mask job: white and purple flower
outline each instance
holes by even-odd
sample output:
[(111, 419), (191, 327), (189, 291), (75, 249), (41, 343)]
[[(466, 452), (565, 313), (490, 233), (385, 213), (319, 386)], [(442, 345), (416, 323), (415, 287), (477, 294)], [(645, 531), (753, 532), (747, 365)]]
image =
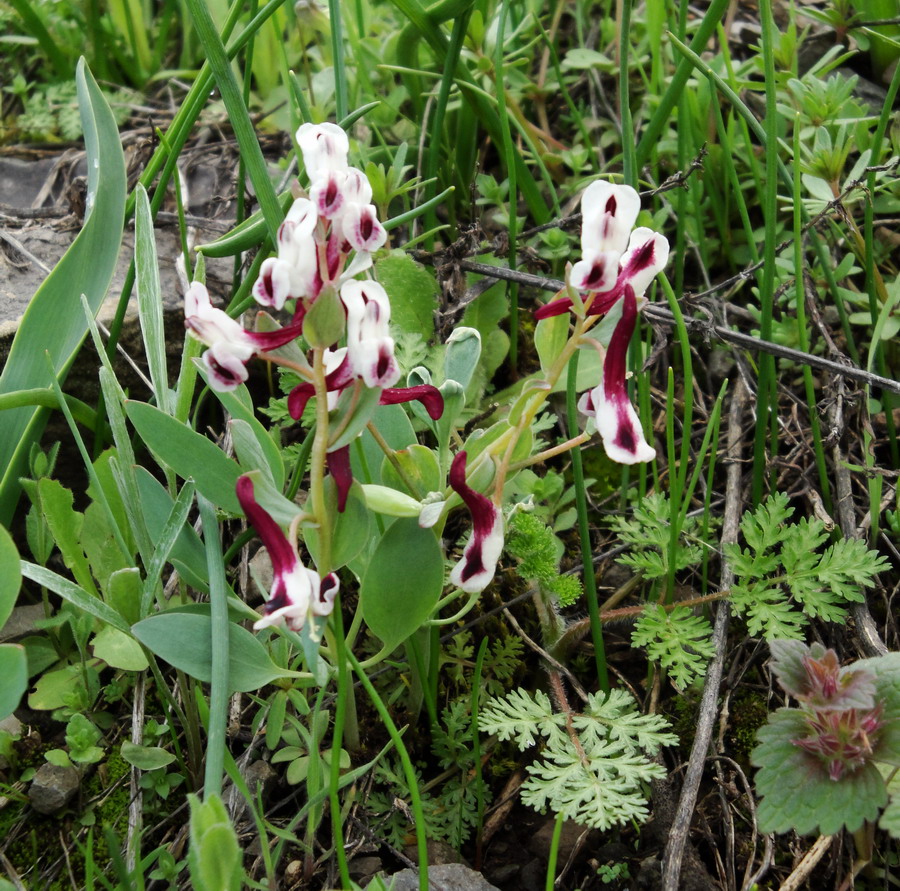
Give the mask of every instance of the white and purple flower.
[(299, 326), (290, 325), (273, 332), (249, 332), (223, 311), (213, 306), (206, 288), (201, 282), (193, 282), (185, 294), (185, 326), (190, 334), (210, 347), (201, 358), (209, 372), (209, 383), (212, 388), (219, 391), (233, 390), (248, 378), (246, 365), (253, 356), (260, 352), (275, 349), (295, 339), (300, 333)]
[(245, 514), (260, 536), (272, 562), (274, 575), (269, 599), (265, 607), (265, 615), (254, 624), (254, 631), (273, 625), (285, 625), (294, 632), (299, 632), (311, 616), (328, 616), (333, 610), (334, 602), (339, 589), (339, 580), (334, 572), (321, 577), (315, 571), (304, 566), (294, 545), (264, 508), (255, 500), (253, 480), (248, 476), (240, 476), (236, 485), (237, 497)]
[[(621, 302), (622, 314), (605, 351), (602, 381), (583, 396), (578, 405), (582, 411), (594, 418), (608, 456), (617, 462), (630, 464), (652, 460), (656, 452), (645, 440), (640, 423), (628, 397), (626, 382), (626, 357), (628, 345), (636, 324), (637, 313), (646, 301), (644, 295), (654, 278), (666, 266), (670, 247), (665, 237), (646, 227), (633, 228), (641, 205), (638, 194), (632, 187), (597, 181), (589, 186), (582, 197), (582, 258), (569, 271), (569, 285), (585, 295), (585, 316), (604, 315)], [(538, 320), (566, 313), (574, 307), (571, 297), (560, 295), (534, 313)]]
[(394, 342), (389, 333), (390, 305), (388, 295), (382, 286), (374, 281), (350, 280), (341, 287), (340, 296), (347, 313), (347, 340), (349, 361), (355, 375), (363, 380), (367, 387), (389, 388), (398, 380), (400, 373), (394, 354)]
[(499, 508), (490, 499), (471, 488), (466, 482), (466, 470), (467, 452), (461, 451), (456, 454), (451, 465), (449, 477), (450, 485), (462, 499), (472, 516), (473, 527), (471, 536), (464, 549), (462, 558), (450, 573), (449, 582), (468, 594), (482, 591), (492, 580), (503, 548), (504, 540), (503, 519)]

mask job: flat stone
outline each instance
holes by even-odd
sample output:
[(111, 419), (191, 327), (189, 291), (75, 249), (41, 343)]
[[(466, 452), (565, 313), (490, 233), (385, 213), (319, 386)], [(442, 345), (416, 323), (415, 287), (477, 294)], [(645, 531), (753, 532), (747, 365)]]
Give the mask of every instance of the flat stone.
[(80, 774), (74, 767), (53, 765), (48, 762), (42, 765), (37, 772), (29, 789), (29, 799), (32, 807), (41, 814), (52, 814), (65, 807), (78, 791), (80, 784)]
[(3, 197), (3, 204), (20, 209), (30, 209), (57, 163), (58, 158), (52, 156), (35, 160), (29, 160), (11, 157), (0, 157), (0, 193)]
[[(461, 864), (446, 864), (428, 867), (429, 887), (438, 891), (499, 891), (496, 886), (491, 884), (479, 873)], [(418, 871), (413, 869), (405, 869), (388, 877), (383, 877), (386, 885), (394, 891), (419, 891), (419, 878)]]

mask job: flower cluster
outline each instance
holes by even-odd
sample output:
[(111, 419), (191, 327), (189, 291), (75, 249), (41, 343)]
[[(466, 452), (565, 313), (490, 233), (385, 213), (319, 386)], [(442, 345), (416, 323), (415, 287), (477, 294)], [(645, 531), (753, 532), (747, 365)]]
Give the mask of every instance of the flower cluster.
[(884, 726), (882, 703), (877, 702), (875, 678), (868, 670), (856, 667), (841, 668), (835, 652), (816, 643), (808, 649), (799, 641), (772, 641), (771, 646), (774, 657), (773, 668), (782, 687), (799, 701), (803, 718), (801, 735), (790, 739), (793, 745), (814, 756), (827, 771), (830, 780), (837, 781), (846, 775), (854, 773), (871, 760)]
[[(617, 304), (621, 304), (621, 315), (604, 353), (602, 381), (580, 398), (579, 409), (594, 419), (608, 456), (617, 462), (630, 464), (652, 460), (656, 452), (644, 439), (639, 420), (627, 395), (626, 378), (627, 349), (636, 324), (637, 314), (646, 302), (645, 293), (654, 278), (666, 265), (670, 246), (664, 236), (646, 227), (633, 228), (640, 209), (639, 194), (630, 187), (597, 180), (585, 190), (581, 202), (582, 211), (581, 258), (568, 272), (568, 287), (584, 294), (584, 317), (608, 314)], [(574, 309), (574, 300), (560, 292), (557, 298), (536, 311), (535, 316), (539, 321)], [(595, 340), (587, 338), (591, 345), (602, 349)]]
[(260, 305), (281, 310), (289, 299), (296, 301), (293, 323), (267, 339), (244, 329), (222, 311), (212, 307), (204, 285), (194, 282), (185, 298), (186, 328), (211, 348), (204, 356), (213, 389), (231, 390), (247, 379), (246, 365), (253, 356), (276, 348), (302, 334), (304, 317), (327, 287), (338, 291), (347, 320), (347, 349), (353, 374), (371, 387), (391, 387), (400, 376), (389, 331), (390, 307), (386, 293), (376, 281), (359, 282), (353, 279), (372, 266), (372, 252), (383, 246), (387, 237), (372, 203), (372, 188), (363, 172), (347, 165), (348, 139), (343, 130), (333, 124), (303, 124), (296, 134), (310, 181), (309, 190), (294, 201), (277, 233), (277, 256), (264, 260), (252, 294)]

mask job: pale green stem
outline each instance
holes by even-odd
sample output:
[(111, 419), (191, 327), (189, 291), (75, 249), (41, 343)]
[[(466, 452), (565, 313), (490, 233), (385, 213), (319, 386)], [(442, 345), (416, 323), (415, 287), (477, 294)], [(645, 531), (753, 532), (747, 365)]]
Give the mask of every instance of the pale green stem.
[(313, 380), (316, 398), (316, 428), (310, 463), (310, 499), (318, 526), (319, 540), (317, 568), (318, 573), (323, 576), (330, 571), (331, 557), (331, 525), (325, 502), (324, 482), (329, 431), (326, 374), (322, 348), (315, 348), (313, 352)]
[[(453, 616), (441, 619), (435, 619), (429, 620), (426, 624), (432, 626), (442, 626), (454, 624), (468, 614), (478, 601), (482, 592), (479, 590), (471, 593), (465, 605)], [(454, 592), (449, 598), (450, 601), (458, 596), (458, 592)], [(450, 602), (445, 597), (443, 602)]]

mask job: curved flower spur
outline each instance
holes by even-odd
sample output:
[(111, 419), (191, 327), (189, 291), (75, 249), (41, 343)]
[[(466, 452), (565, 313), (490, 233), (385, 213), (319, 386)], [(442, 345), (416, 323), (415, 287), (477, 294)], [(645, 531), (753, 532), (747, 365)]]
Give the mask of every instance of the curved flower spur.
[[(585, 333), (602, 316), (620, 304), (621, 314), (606, 348), (594, 337), (583, 336), (582, 344), (597, 348), (603, 357), (603, 376), (595, 387), (583, 394), (578, 404), (580, 410), (594, 420), (607, 454), (615, 462), (630, 464), (648, 461), (655, 457), (655, 450), (645, 440), (638, 417), (628, 397), (626, 365), (627, 351), (640, 309), (646, 304), (645, 291), (667, 262), (670, 245), (665, 237), (646, 227), (633, 228), (640, 209), (639, 194), (631, 187), (597, 180), (587, 188), (582, 197), (582, 258), (567, 270), (567, 286), (554, 300), (535, 311), (535, 318), (539, 320), (574, 311), (583, 321)], [(563, 291), (575, 291), (581, 306)]]

